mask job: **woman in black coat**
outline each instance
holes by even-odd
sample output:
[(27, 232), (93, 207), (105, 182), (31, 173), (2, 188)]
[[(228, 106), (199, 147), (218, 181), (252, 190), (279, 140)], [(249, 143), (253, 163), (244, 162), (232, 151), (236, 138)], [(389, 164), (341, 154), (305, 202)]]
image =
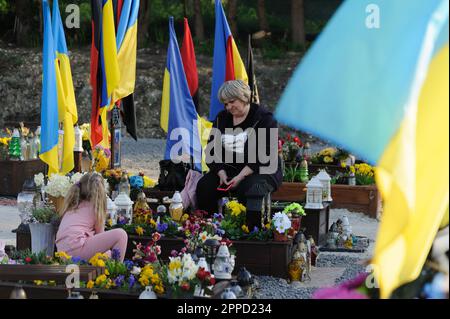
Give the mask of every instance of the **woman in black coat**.
[(281, 164), (278, 157), (278, 130), (277, 123), (273, 117), (272, 113), (262, 106), (250, 103), (251, 92), (249, 86), (241, 80), (226, 81), (219, 90), (218, 94), (219, 100), (225, 105), (225, 110), (219, 113), (215, 119), (206, 150), (206, 160), (210, 171), (199, 180), (196, 190), (198, 209), (204, 210), (211, 214), (217, 212), (218, 201), (221, 197), (228, 196), (228, 192), (217, 190), (219, 186), (226, 188), (230, 187), (231, 191), (236, 195), (241, 203), (246, 204), (245, 194), (254, 184), (267, 182), (275, 190), (281, 185), (282, 177)]

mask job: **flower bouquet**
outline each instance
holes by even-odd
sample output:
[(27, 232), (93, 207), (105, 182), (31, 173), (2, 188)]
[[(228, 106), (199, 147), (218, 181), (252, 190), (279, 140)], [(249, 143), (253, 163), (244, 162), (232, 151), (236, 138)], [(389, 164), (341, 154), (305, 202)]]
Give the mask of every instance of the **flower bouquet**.
[(300, 150), (303, 146), (302, 142), (301, 141), (298, 137), (293, 137), (289, 134), (288, 133), (285, 139), (280, 139), (282, 154), (284, 161), (289, 162), (293, 162), (297, 160), (297, 156)]
[[(292, 229), (291, 227), (292, 232), (297, 232), (300, 230), (301, 224), (301, 218), (306, 215), (302, 205), (300, 205), (300, 204), (295, 202), (290, 204), (284, 208), (283, 213), (287, 214), (290, 219), (292, 224)], [(290, 234), (293, 235), (295, 234)]]

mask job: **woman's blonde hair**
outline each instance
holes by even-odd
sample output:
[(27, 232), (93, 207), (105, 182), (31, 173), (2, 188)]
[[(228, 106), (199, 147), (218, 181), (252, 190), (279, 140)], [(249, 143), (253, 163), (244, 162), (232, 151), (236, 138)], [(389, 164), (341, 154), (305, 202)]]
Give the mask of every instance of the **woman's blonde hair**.
[(107, 203), (106, 198), (106, 192), (103, 177), (97, 173), (87, 173), (75, 184), (71, 186), (65, 198), (64, 204), (61, 215), (61, 219), (66, 212), (76, 209), (82, 201), (89, 201), (93, 205), (96, 218), (96, 227), (105, 224)]
[(238, 99), (245, 103), (250, 103), (251, 92), (250, 87), (244, 81), (240, 80), (230, 80), (232, 81), (227, 81), (223, 83), (218, 92), (218, 98), (221, 103), (225, 103), (225, 102)]

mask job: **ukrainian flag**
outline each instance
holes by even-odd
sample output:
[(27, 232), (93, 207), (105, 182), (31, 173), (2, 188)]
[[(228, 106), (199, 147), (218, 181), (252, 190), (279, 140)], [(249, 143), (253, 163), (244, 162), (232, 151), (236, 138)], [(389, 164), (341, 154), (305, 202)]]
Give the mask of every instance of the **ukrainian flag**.
[(217, 96), (219, 90), (222, 84), (226, 81), (239, 79), (248, 83), (248, 78), (244, 63), (241, 58), (237, 47), (232, 35), (220, 0), (215, 0), (215, 16), (216, 20), (215, 25), (215, 38), (213, 64), (213, 74), (211, 96), (211, 102), (209, 118), (210, 121), (214, 121), (218, 113), (224, 109)]
[[(168, 131), (165, 154), (165, 159), (171, 159), (175, 156), (189, 155), (193, 158), (195, 169), (202, 172), (202, 148), (201, 144), (202, 130), (202, 122), (196, 111), (188, 86), (178, 45), (174, 28), (174, 21), (172, 16), (169, 20), (169, 32), (170, 36), (167, 57), (167, 62), (164, 77), (162, 104), (162, 110), (167, 110), (168, 126)], [(184, 129), (190, 135), (170, 136), (175, 133), (174, 130), (180, 128)], [(171, 154), (172, 149), (179, 149), (177, 152)]]
[(77, 108), (75, 98), (70, 64), (64, 31), (59, 9), (58, 0), (53, 0), (53, 11), (52, 28), (54, 40), (55, 41), (54, 46), (58, 63), (59, 75), (57, 72), (58, 105), (59, 122), (63, 123), (64, 132), (63, 153), (61, 161), (61, 174), (68, 174), (74, 167), (74, 159), (73, 152), (75, 143), (74, 124), (78, 121)]
[(386, 298), (398, 287), (417, 278), (423, 266), (435, 236), (443, 220), (448, 223), (449, 183), (449, 44), (448, 26), (449, 4), (448, 0), (413, 0), (409, 1), (377, 0), (349, 0), (342, 5), (307, 54), (291, 79), (277, 107), (276, 116), (279, 121), (331, 141), (377, 165), (377, 183), (384, 200), (384, 209), (376, 243), (374, 259), (375, 275), (380, 286), (381, 297)]
[(44, 27), (43, 60), (43, 75), (42, 86), (41, 109), (41, 148), (40, 157), (49, 167), (49, 175), (55, 172), (59, 172), (58, 153), (58, 104), (56, 72), (58, 63), (56, 59), (54, 45), (52, 30), (52, 24), (49, 5), (47, 0), (43, 0), (43, 23)]
[(119, 23), (117, 29), (116, 41), (117, 55), (117, 59), (119, 68), (120, 80), (113, 93), (113, 102), (120, 100), (134, 92), (135, 85), (136, 71), (137, 32), (137, 21), (139, 10), (139, 0), (125, 0), (121, 9)]

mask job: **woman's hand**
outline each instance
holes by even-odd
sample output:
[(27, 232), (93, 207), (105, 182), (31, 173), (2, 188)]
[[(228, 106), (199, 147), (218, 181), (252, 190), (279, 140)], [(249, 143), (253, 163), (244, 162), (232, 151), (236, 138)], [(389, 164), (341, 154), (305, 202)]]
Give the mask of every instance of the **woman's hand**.
[(232, 188), (236, 188), (239, 184), (245, 177), (240, 174), (236, 176), (230, 180), (227, 184), (228, 185), (232, 184)]
[(228, 178), (227, 173), (226, 174), (225, 170), (221, 170), (216, 174), (219, 176), (220, 182), (219, 180), (219, 185), (225, 184), (228, 185), (230, 184), (227, 182)]

